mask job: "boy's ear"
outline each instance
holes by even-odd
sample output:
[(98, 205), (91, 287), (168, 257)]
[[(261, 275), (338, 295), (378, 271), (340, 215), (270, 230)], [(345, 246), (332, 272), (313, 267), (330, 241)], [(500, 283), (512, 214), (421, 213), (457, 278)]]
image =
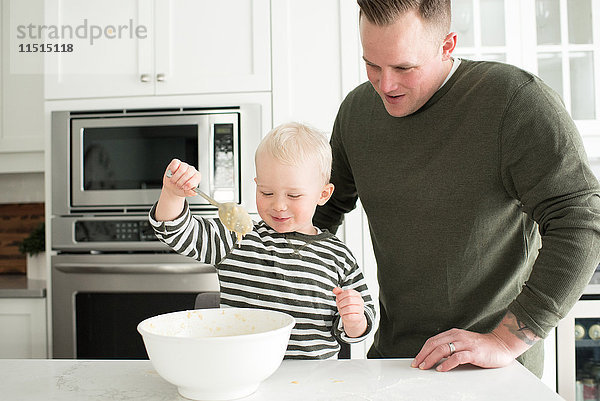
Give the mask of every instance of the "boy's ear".
[(331, 197), (334, 190), (334, 185), (331, 183), (327, 183), (324, 187), (321, 193), (320, 197), (318, 201), (318, 205), (321, 206), (325, 204), (330, 198)]

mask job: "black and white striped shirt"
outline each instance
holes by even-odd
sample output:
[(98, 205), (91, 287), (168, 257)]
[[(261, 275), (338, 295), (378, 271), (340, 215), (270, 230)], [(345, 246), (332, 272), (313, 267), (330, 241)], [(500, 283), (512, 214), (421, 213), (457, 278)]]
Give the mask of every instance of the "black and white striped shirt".
[[(203, 218), (192, 216), (186, 203), (183, 213), (173, 221), (159, 222), (155, 220), (155, 205), (150, 212), (150, 222), (158, 238), (179, 253), (193, 258), (203, 263), (215, 265), (218, 272), (221, 290), (221, 306), (226, 307), (246, 307), (270, 309), (288, 313), (296, 319), (286, 353), (286, 359), (324, 359), (337, 357), (340, 347), (337, 339), (349, 343), (362, 341), (370, 331), (375, 320), (375, 312), (373, 302), (362, 273), (349, 249), (338, 239), (327, 231), (314, 235), (296, 233), (279, 233), (261, 221), (234, 247), (235, 235), (226, 229), (218, 218)], [(347, 337), (344, 332), (332, 289), (337, 286), (343, 289), (354, 289), (363, 296), (368, 327), (363, 336), (356, 338)]]

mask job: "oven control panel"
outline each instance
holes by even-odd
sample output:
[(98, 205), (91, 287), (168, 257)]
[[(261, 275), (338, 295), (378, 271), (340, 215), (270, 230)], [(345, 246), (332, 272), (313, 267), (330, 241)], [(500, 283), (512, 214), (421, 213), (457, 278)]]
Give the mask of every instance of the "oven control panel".
[(158, 241), (151, 226), (147, 220), (81, 220), (75, 222), (75, 242), (129, 242)]

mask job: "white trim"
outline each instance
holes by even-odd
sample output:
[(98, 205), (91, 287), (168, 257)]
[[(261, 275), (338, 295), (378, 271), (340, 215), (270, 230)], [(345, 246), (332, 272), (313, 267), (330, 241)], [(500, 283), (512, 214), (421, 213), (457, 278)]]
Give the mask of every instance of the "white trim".
[[(341, 82), (341, 90), (340, 99), (344, 99), (348, 93), (361, 83), (360, 74), (360, 68), (362, 64), (362, 51), (358, 27), (358, 5), (353, 1), (351, 5), (345, 0), (338, 0), (339, 4), (339, 20), (340, 38)], [(345, 66), (356, 66), (356, 68), (349, 68)]]
[(594, 74), (595, 96), (595, 116), (596, 120), (600, 120), (600, 1), (591, 0), (592, 14), (592, 22), (593, 50)]
[(481, 13), (479, 5), (480, 0), (472, 0), (472, 8), (473, 12), (472, 15), (473, 31), (474, 39), (473, 44), (474, 42), (474, 48), (477, 49), (476, 54), (477, 58), (480, 58), (482, 54), (481, 29)]
[(521, 21), (523, 2), (522, 0), (504, 0), (505, 26), (505, 30), (506, 62), (510, 64), (519, 66), (523, 65), (523, 51), (522, 51), (524, 32), (531, 24), (524, 26)]
[(562, 77), (563, 91), (562, 95), (565, 106), (571, 115), (572, 113), (571, 91), (570, 68), (570, 49), (568, 35), (568, 13), (566, 0), (560, 0), (559, 7), (560, 5), (560, 33), (562, 65)]

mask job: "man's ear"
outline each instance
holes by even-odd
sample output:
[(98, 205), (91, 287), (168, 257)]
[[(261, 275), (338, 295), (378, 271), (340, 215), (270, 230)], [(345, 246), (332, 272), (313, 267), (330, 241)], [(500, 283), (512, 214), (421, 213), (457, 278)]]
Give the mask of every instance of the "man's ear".
[(451, 32), (446, 35), (446, 36), (442, 45), (442, 58), (444, 61), (448, 59), (450, 59), (451, 55), (455, 48), (457, 41), (457, 35), (455, 32)]
[(323, 205), (330, 199), (334, 190), (334, 185), (331, 183), (327, 183), (324, 187), (321, 193), (320, 197), (318, 201), (318, 205), (322, 206)]

